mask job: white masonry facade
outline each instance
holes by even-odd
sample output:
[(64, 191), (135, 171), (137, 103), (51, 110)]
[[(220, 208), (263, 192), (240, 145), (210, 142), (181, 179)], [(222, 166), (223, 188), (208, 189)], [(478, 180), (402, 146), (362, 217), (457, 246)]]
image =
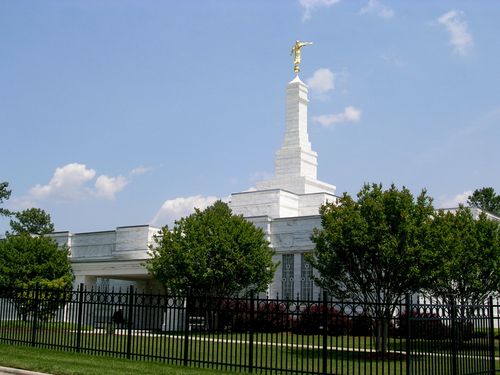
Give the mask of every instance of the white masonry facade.
[(308, 135), (308, 88), (297, 75), (287, 86), (286, 95), (286, 117), (284, 141), (280, 149), (276, 152), (275, 169), (275, 176), (268, 180), (257, 182), (255, 191), (232, 194), (230, 205), (235, 214), (240, 214), (263, 229), (276, 252), (275, 261), (280, 263), (273, 282), (269, 287), (269, 295), (273, 297), (277, 295), (286, 298), (312, 298), (318, 296), (319, 291), (313, 282), (313, 270), (304, 257), (305, 254), (312, 251), (314, 246), (310, 239), (313, 229), (320, 226), (319, 207), (328, 202), (336, 202), (335, 186), (318, 180), (317, 175), (317, 153), (312, 150)]
[[(308, 135), (308, 88), (297, 75), (286, 87), (286, 128), (282, 146), (276, 153), (274, 178), (256, 183), (256, 190), (231, 194), (230, 206), (235, 214), (240, 214), (263, 230), (276, 253), (274, 261), (280, 263), (273, 282), (269, 285), (268, 293), (270, 297), (299, 298), (316, 298), (321, 291), (313, 284), (313, 270), (304, 258), (305, 254), (313, 250), (314, 246), (310, 239), (313, 229), (320, 226), (319, 207), (326, 202), (336, 202), (335, 186), (317, 180), (317, 153), (312, 150)], [(160, 287), (148, 274), (145, 263), (149, 256), (149, 246), (160, 229), (146, 225), (140, 226), (121, 227), (110, 231), (83, 233), (57, 232), (53, 236), (61, 244), (65, 244), (70, 248), (71, 260), (75, 277), (75, 287), (83, 282), (87, 287), (100, 286), (112, 286), (116, 287), (132, 285), (140, 289), (156, 289)]]

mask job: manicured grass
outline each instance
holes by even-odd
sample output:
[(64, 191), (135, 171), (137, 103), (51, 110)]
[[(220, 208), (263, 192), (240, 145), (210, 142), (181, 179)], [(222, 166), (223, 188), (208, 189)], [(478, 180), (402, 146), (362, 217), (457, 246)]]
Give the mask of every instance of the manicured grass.
[[(191, 375), (201, 375), (232, 374), (229, 372), (212, 369), (206, 369), (168, 365), (160, 362), (148, 362), (67, 352), (55, 350), (12, 345), (0, 344), (0, 365), (5, 366), (43, 372), (58, 375), (69, 375), (78, 374), (99, 375), (103, 374), (116, 375), (141, 373), (141, 375), (158, 374)], [(374, 361), (368, 353), (345, 353), (341, 354), (333, 352), (329, 356), (329, 373), (336, 374), (391, 374), (406, 375), (405, 362), (391, 361)], [(435, 358), (421, 358), (416, 360), (414, 364), (414, 373), (425, 374), (439, 374), (450, 373), (450, 363), (442, 358)], [(310, 352), (302, 354), (301, 359), (307, 361), (308, 356), (316, 357), (319, 353)], [(314, 368), (298, 366), (297, 370), (319, 370)]]
[[(63, 330), (78, 330), (78, 323), (60, 322), (45, 321), (41, 321), (36, 325), (40, 329)], [(31, 321), (11, 320), (5, 321), (0, 321), (0, 328), (5, 329), (11, 329), (15, 328), (22, 329), (27, 328), (31, 329), (32, 323)], [(88, 325), (82, 325), (81, 328), (82, 331), (90, 331), (94, 328)]]
[[(319, 372), (323, 369), (322, 339), (320, 335), (303, 336), (290, 333), (254, 333), (252, 351), (250, 353), (249, 333), (227, 333), (191, 332), (188, 347), (188, 362), (190, 367), (215, 367), (214, 363), (218, 363), (217, 369), (237, 371), (248, 365), (251, 356), (255, 372), (277, 370), (304, 372)], [(108, 362), (121, 361), (125, 356), (129, 347), (132, 361), (125, 361), (134, 366), (150, 365), (164, 367), (163, 358), (170, 364), (182, 365), (184, 350), (184, 335), (179, 333), (159, 333), (138, 331), (128, 340), (125, 330), (115, 330), (113, 334), (104, 329), (96, 331), (84, 331), (79, 337), (74, 330), (66, 330), (62, 327), (45, 327), (37, 331), (36, 342), (39, 347), (54, 348), (50, 353), (60, 353), (66, 358), (80, 355), (68, 353), (76, 350), (75, 342), (80, 341), (83, 354), (93, 351), (95, 360), (90, 361), (91, 366), (100, 361)], [(330, 336), (327, 340), (327, 372), (334, 374), (406, 374), (405, 339), (390, 338), (388, 345), (389, 352), (383, 357), (373, 351), (375, 344), (374, 337)], [(451, 342), (447, 340), (415, 340), (411, 343), (413, 355), (412, 364), (415, 373), (448, 373), (451, 366)], [(471, 362), (475, 362), (474, 369), (487, 369), (489, 362), (485, 356), (488, 352), (487, 340), (482, 339), (457, 345), (458, 365), (467, 367)], [(0, 327), (0, 339), (16, 344), (15, 338), (31, 342), (31, 327)], [(21, 350), (41, 350), (23, 346)], [(96, 372), (102, 370), (102, 366), (96, 366)], [(28, 357), (28, 363), (32, 363), (32, 358)], [(158, 362), (143, 362), (149, 360)]]
[(0, 344), (0, 366), (19, 368), (34, 371), (44, 372), (57, 375), (100, 375), (104, 374), (109, 375), (137, 374), (146, 375), (166, 374), (179, 375), (202, 375), (231, 374), (220, 370), (189, 368), (174, 366), (156, 362), (146, 362), (106, 357), (102, 357), (58, 351), (46, 349)]
[[(58, 375), (74, 375), (78, 374), (95, 375), (116, 375), (140, 373), (141, 375), (158, 374), (189, 375), (204, 375), (229, 374), (231, 373), (219, 370), (179, 367), (156, 362), (146, 362), (65, 352), (47, 349), (35, 348), (24, 346), (15, 346), (0, 344), (0, 365), (5, 366), (43, 372)], [(351, 358), (347, 356), (337, 362), (335, 374), (357, 374), (367, 367), (366, 363), (359, 361), (360, 358)], [(392, 368), (386, 364), (377, 364), (377, 370), (368, 363), (368, 367), (381, 374), (390, 373), (386, 371), (391, 369), (390, 374), (404, 374), (404, 369), (402, 373), (393, 364)], [(303, 367), (302, 370), (314, 370), (313, 368)]]

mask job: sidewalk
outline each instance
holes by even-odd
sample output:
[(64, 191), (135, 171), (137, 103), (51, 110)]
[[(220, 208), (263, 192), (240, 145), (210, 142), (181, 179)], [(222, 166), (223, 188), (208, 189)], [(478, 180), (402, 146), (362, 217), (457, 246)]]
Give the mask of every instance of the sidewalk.
[(37, 372), (12, 368), (4, 367), (0, 366), (0, 375), (8, 375), (12, 374), (21, 375), (48, 375), (48, 374)]

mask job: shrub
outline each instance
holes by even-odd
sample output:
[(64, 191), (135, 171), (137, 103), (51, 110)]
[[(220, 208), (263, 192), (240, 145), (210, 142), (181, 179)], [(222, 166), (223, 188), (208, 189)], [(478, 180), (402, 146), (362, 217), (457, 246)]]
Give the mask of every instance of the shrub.
[(218, 330), (229, 330), (235, 332), (243, 332), (249, 330), (250, 314), (250, 302), (245, 300), (231, 299), (225, 299), (220, 301), (217, 307), (218, 317)]
[(288, 308), (286, 304), (272, 301), (260, 301), (254, 309), (253, 316), (253, 322), (251, 322), (251, 308), (250, 301), (233, 299), (224, 299), (219, 302), (217, 307), (218, 321), (217, 330), (229, 330), (235, 332), (243, 332), (251, 329), (255, 331), (266, 332), (282, 332), (291, 331), (293, 327), (293, 318), (288, 312)]
[(264, 332), (282, 332), (291, 331), (294, 326), (294, 320), (292, 316), (289, 312), (288, 306), (284, 303), (279, 303), (272, 301), (261, 301), (258, 305), (255, 314), (254, 330)]
[(297, 324), (296, 331), (303, 334), (319, 334), (323, 333), (323, 328), (325, 321), (325, 313), (326, 315), (326, 324), (327, 334), (332, 336), (343, 335), (348, 333), (351, 327), (351, 322), (349, 318), (333, 307), (329, 307), (322, 304), (313, 304), (306, 307), (300, 314)]
[[(451, 337), (451, 327), (443, 323), (444, 319), (437, 314), (429, 312), (414, 311), (411, 311), (410, 319), (411, 329), (410, 334), (412, 338), (429, 339), (433, 340), (447, 338)], [(399, 327), (395, 333), (401, 337), (406, 337), (408, 333), (408, 318), (407, 311), (399, 315)]]
[(372, 317), (365, 313), (361, 313), (353, 316), (352, 319), (352, 323), (351, 336), (371, 336), (374, 332), (375, 322)]

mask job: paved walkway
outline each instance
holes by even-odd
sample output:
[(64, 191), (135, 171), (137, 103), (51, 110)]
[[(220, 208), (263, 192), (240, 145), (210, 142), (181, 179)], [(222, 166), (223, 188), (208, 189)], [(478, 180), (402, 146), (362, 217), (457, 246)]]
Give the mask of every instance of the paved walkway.
[(20, 375), (49, 375), (43, 373), (30, 371), (26, 370), (17, 369), (13, 368), (4, 367), (0, 366), (0, 375), (9, 375), (13, 374)]

